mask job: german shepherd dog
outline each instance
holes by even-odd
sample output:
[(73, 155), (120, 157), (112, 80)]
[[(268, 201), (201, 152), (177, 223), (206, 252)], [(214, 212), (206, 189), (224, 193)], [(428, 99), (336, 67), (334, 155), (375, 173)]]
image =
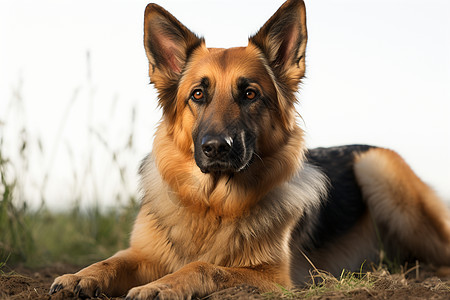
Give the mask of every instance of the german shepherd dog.
[(155, 136), (152, 153), (143, 160), (140, 170), (143, 199), (130, 240), (130, 247), (103, 261), (94, 264), (76, 273), (59, 276), (53, 283), (50, 294), (68, 288), (83, 297), (93, 297), (103, 293), (113, 296), (127, 294), (126, 299), (179, 299), (205, 296), (218, 290), (243, 284), (257, 287), (261, 291), (271, 291), (300, 285), (305, 282), (312, 266), (338, 275), (342, 269), (358, 269), (365, 260), (377, 261), (382, 244), (384, 252), (406, 260), (413, 258), (439, 265), (450, 265), (450, 218), (447, 208), (431, 189), (417, 177), (399, 155), (390, 150), (371, 146), (357, 145), (306, 150), (303, 131), (297, 124), (296, 93), (305, 71), (305, 51), (307, 40), (305, 8), (303, 0), (287, 0), (249, 41), (248, 46), (228, 49), (207, 48), (204, 41), (189, 30), (167, 11), (155, 4), (149, 4), (145, 10), (144, 39), (151, 81), (157, 89), (163, 115)]

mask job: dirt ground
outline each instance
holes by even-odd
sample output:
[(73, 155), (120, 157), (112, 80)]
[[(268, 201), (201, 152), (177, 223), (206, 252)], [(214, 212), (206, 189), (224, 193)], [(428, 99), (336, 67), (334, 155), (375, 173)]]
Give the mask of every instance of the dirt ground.
[[(450, 299), (450, 277), (447, 269), (442, 275), (442, 269), (436, 270), (429, 267), (420, 268), (420, 272), (412, 272), (406, 276), (399, 274), (390, 275), (386, 271), (373, 274), (373, 285), (369, 287), (349, 289), (338, 289), (323, 291), (314, 291), (306, 290), (293, 293), (287, 292), (282, 295), (267, 294), (261, 295), (254, 287), (242, 286), (217, 292), (204, 299), (276, 299), (280, 298), (289, 299), (359, 299), (363, 300), (370, 299)], [(49, 288), (54, 278), (62, 274), (74, 272), (80, 268), (68, 265), (60, 264), (35, 270), (21, 267), (12, 268), (4, 267), (0, 276), (0, 299), (46, 299), (50, 300), (65, 299), (78, 299), (71, 291), (62, 291), (52, 296), (48, 295)], [(103, 295), (100, 299), (124, 299), (122, 298), (109, 298)]]

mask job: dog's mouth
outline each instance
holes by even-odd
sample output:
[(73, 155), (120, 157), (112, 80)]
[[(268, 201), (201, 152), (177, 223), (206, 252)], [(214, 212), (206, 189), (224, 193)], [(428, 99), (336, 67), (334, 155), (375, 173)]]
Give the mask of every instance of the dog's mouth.
[(249, 168), (253, 161), (253, 154), (248, 161), (238, 163), (234, 162), (224, 161), (211, 162), (205, 165), (198, 165), (198, 162), (197, 164), (201, 171), (206, 174), (210, 173), (225, 174), (230, 174), (242, 172)]
[(246, 138), (244, 132), (231, 138), (230, 136), (222, 135), (205, 135), (200, 138), (197, 138), (197, 142), (195, 146), (195, 160), (197, 165), (203, 173), (209, 174), (207, 173), (229, 174), (238, 173), (246, 170), (252, 163), (254, 155), (254, 146), (253, 139)]

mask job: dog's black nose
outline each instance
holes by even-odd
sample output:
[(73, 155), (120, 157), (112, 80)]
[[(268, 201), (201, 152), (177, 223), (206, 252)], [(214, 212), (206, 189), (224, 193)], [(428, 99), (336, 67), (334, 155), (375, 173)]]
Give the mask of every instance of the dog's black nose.
[(202, 151), (207, 157), (216, 159), (221, 158), (230, 152), (232, 145), (232, 138), (227, 136), (226, 137), (222, 136), (213, 136), (207, 135), (202, 138), (201, 143)]

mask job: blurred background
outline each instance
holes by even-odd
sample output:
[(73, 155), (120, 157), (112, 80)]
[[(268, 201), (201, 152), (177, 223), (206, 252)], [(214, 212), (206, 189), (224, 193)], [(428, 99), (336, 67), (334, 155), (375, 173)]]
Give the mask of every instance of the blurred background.
[[(138, 202), (138, 184), (137, 169), (142, 158), (151, 150), (153, 135), (161, 113), (156, 104), (156, 94), (149, 82), (147, 61), (142, 43), (144, 10), (148, 1), (134, 0), (5, 0), (0, 2), (0, 168), (1, 174), (0, 197), (0, 259), (12, 253), (21, 259), (30, 260), (30, 252), (53, 259), (64, 258), (65, 249), (50, 250), (51, 245), (36, 252), (36, 241), (53, 240), (54, 236), (67, 237), (68, 248), (88, 249), (102, 238), (121, 248), (126, 242), (129, 228), (121, 223), (131, 224)], [(450, 2), (446, 0), (419, 1), (415, 0), (306, 0), (309, 37), (307, 51), (307, 73), (300, 90), (298, 109), (303, 119), (298, 120), (306, 132), (308, 147), (358, 143), (381, 145), (398, 151), (419, 175), (450, 204)], [(161, 0), (156, 2), (164, 7), (195, 33), (204, 36), (208, 47), (246, 46), (249, 35), (254, 34), (284, 1), (237, 0), (203, 1)], [(121, 226), (120, 243), (116, 242), (119, 229), (111, 230), (113, 226)], [(30, 238), (30, 245), (21, 245), (19, 239)], [(63, 229), (66, 223), (73, 223), (73, 228)], [(91, 236), (92, 245), (85, 241)]]

